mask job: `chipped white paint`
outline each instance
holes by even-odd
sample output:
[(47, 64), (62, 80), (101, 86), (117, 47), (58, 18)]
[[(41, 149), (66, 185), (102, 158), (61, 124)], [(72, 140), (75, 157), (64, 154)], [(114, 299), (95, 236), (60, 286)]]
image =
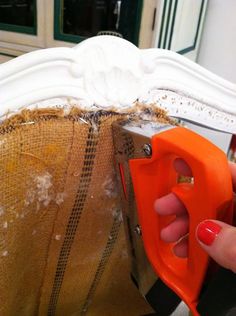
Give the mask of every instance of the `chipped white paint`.
[(6, 221), (4, 222), (3, 223), (3, 228), (6, 229), (8, 228), (8, 222)]
[[(236, 119), (236, 114), (227, 113), (227, 115), (222, 115), (222, 111), (216, 108), (210, 106), (202, 102), (175, 92), (163, 90), (154, 89), (147, 94), (141, 101), (145, 103), (155, 103), (167, 111), (169, 115), (175, 117), (188, 120), (189, 121), (196, 122), (201, 125), (214, 128), (215, 127), (220, 130), (235, 133)], [(227, 125), (227, 129), (225, 128)]]
[(5, 144), (5, 140), (3, 139), (4, 140), (0, 140), (0, 147)]
[(7, 112), (16, 113), (21, 108), (49, 107), (47, 106), (62, 107), (67, 112), (73, 104), (88, 109), (108, 109), (115, 106), (117, 111), (124, 111), (135, 104), (136, 100), (145, 100), (148, 104), (160, 92), (168, 95), (172, 92), (180, 96), (184, 102), (161, 103), (171, 115), (184, 116), (196, 122), (230, 132), (236, 133), (236, 127), (234, 123), (236, 115), (236, 85), (226, 81), (180, 55), (170, 51), (157, 49), (140, 50), (129, 42), (116, 37), (106, 36), (99, 36), (87, 40), (72, 48), (53, 48), (35, 51), (19, 57), (4, 64), (0, 65), (0, 97), (1, 101), (0, 116)]
[(65, 194), (64, 192), (60, 193), (57, 193), (55, 199), (56, 204), (59, 205), (63, 203), (66, 195)]
[(26, 206), (27, 206), (33, 203), (35, 199), (35, 190), (33, 189), (29, 189), (26, 193), (26, 197), (24, 201), (25, 205)]
[[(29, 181), (28, 180), (28, 185), (29, 189), (26, 191), (25, 196), (24, 203), (26, 207), (34, 203), (35, 205), (35, 212), (37, 213), (42, 207), (46, 207), (52, 202), (56, 203), (57, 205), (61, 205), (64, 201), (66, 196), (65, 192), (55, 192), (53, 186), (53, 176), (48, 172), (43, 172), (45, 173), (33, 175)], [(28, 213), (27, 208), (19, 217), (24, 218)]]
[(112, 210), (112, 214), (113, 218), (119, 222), (122, 222), (123, 220), (122, 211), (120, 209), (116, 209), (116, 208)]
[(56, 236), (55, 234), (55, 240), (59, 241), (61, 239), (61, 235), (57, 234)]
[(110, 198), (114, 198), (118, 196), (118, 194), (117, 183), (116, 183), (114, 175), (113, 176), (107, 175), (104, 182), (102, 186), (104, 191), (105, 195)]
[(44, 206), (48, 206), (52, 198), (49, 192), (49, 190), (52, 186), (52, 176), (50, 173), (46, 172), (46, 173), (42, 175), (38, 175), (35, 179), (35, 181), (37, 189), (37, 196), (38, 202), (42, 202)]
[(4, 257), (8, 256), (8, 251), (6, 250), (2, 252), (2, 256)]
[(31, 187), (26, 193), (25, 201), (24, 201), (26, 206), (30, 205), (36, 201), (36, 210), (37, 212), (40, 208), (40, 204), (42, 203), (44, 207), (48, 206), (52, 199), (52, 197), (50, 193), (50, 189), (52, 186), (52, 176), (49, 172), (45, 172), (45, 173), (38, 175), (34, 176), (33, 179), (33, 183), (35, 184), (30, 183)]

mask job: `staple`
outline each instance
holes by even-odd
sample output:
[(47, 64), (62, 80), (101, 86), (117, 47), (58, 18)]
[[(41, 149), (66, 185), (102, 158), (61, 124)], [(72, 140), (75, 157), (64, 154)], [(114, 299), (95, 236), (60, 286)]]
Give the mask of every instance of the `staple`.
[(80, 116), (79, 119), (80, 120), (84, 123), (88, 125), (88, 122), (82, 118)]
[(32, 121), (28, 121), (30, 122), (24, 122), (17, 125), (31, 125), (36, 123)]

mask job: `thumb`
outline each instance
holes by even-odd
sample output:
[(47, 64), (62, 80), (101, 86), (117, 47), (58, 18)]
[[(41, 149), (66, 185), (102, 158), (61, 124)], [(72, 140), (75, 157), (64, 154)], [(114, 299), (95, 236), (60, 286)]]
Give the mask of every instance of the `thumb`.
[(220, 265), (226, 268), (231, 270), (236, 274), (236, 228), (225, 223), (219, 221), (213, 220), (205, 220), (199, 224), (196, 230), (196, 236), (202, 248)]

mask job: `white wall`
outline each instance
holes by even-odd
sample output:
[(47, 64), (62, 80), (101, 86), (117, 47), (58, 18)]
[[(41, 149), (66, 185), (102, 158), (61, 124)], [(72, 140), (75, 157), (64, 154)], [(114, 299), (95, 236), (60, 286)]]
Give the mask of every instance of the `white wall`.
[(208, 0), (208, 6), (204, 25), (202, 33), (202, 38), (199, 51), (198, 59), (198, 63), (213, 72), (225, 78), (226, 79), (236, 83), (236, 0)]

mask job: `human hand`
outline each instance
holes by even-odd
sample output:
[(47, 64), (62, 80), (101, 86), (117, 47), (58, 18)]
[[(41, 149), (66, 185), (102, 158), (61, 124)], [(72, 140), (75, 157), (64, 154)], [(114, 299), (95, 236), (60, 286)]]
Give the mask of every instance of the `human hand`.
[[(231, 226), (223, 222), (209, 219), (204, 221), (199, 224), (196, 230), (196, 238), (201, 246), (218, 264), (236, 273), (236, 227)], [(188, 236), (189, 222), (188, 213), (184, 205), (174, 193), (171, 193), (155, 201), (154, 207), (159, 215), (176, 215), (176, 219), (166, 227), (161, 230), (161, 239), (166, 242), (176, 242), (173, 250), (176, 256), (184, 258), (188, 256)], [(190, 167), (181, 159), (176, 159), (174, 162), (174, 167), (179, 174), (186, 176), (192, 176)], [(234, 191), (236, 191), (236, 164), (229, 163), (230, 172), (231, 170)]]

